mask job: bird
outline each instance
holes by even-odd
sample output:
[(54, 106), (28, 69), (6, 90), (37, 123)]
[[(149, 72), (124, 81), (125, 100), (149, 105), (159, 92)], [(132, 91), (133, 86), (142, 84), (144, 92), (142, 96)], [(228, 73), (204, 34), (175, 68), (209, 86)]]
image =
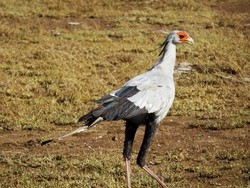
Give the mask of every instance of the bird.
[[(125, 161), (126, 171), (127, 187), (131, 188), (130, 171), (130, 163), (132, 148), (136, 132), (139, 126), (144, 125), (145, 127), (145, 131), (144, 136), (137, 159), (137, 164), (154, 179), (159, 183), (162, 188), (168, 188), (165, 184), (146, 164), (146, 156), (149, 148), (159, 124), (167, 114), (173, 103), (175, 95), (174, 72), (174, 68), (176, 60), (176, 45), (185, 43), (193, 45), (194, 41), (186, 31), (178, 30), (173, 30), (159, 47), (163, 49), (160, 52), (158, 61), (146, 72), (131, 79), (118, 89), (106, 95), (95, 101), (99, 106), (93, 109), (88, 113), (79, 118), (78, 122), (84, 122), (83, 126), (70, 133), (60, 137), (56, 138), (58, 141), (68, 136), (87, 130), (102, 121), (106, 121), (125, 120), (125, 136), (123, 152), (123, 157)], [(55, 139), (51, 139), (41, 144), (45, 144)]]

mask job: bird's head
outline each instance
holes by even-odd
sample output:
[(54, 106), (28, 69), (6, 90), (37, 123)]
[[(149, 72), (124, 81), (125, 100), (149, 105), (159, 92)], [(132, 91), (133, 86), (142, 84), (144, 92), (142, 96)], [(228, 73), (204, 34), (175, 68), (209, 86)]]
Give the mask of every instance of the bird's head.
[(170, 41), (172, 41), (173, 44), (178, 44), (187, 43), (191, 45), (195, 44), (194, 43), (194, 40), (191, 38), (187, 32), (178, 30), (175, 30), (171, 32), (168, 36), (166, 40), (169, 42)]
[(159, 56), (163, 54), (165, 54), (165, 51), (167, 46), (171, 41), (171, 43), (176, 45), (178, 44), (187, 43), (191, 45), (195, 44), (194, 43), (194, 40), (191, 38), (187, 32), (178, 30), (175, 30), (173, 31), (168, 35), (166, 39), (161, 46), (162, 47), (163, 47), (162, 51), (160, 52)]

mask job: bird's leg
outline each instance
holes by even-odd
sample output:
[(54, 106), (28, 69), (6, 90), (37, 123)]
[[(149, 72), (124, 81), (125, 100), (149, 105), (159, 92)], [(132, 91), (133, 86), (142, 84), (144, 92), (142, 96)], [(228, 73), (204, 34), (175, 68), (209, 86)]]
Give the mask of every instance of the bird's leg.
[(127, 185), (128, 188), (131, 188), (131, 184), (130, 173), (130, 160), (126, 158), (125, 159), (126, 167), (126, 171)]
[(157, 175), (150, 169), (149, 169), (145, 164), (142, 168), (152, 177), (164, 188), (168, 188), (165, 184), (165, 183), (161, 181)]
[(128, 188), (131, 188), (130, 171), (130, 161), (132, 148), (135, 135), (136, 131), (138, 127), (138, 125), (136, 125), (130, 122), (131, 121), (126, 121), (125, 138), (124, 145), (123, 156), (125, 160), (126, 166), (126, 175)]
[(152, 121), (146, 125), (145, 133), (143, 141), (137, 160), (137, 164), (143, 169), (153, 178), (164, 188), (168, 188), (167, 187), (159, 178), (159, 177), (148, 168), (145, 163), (146, 155), (153, 138), (154, 135), (158, 127), (158, 125), (153, 121)]

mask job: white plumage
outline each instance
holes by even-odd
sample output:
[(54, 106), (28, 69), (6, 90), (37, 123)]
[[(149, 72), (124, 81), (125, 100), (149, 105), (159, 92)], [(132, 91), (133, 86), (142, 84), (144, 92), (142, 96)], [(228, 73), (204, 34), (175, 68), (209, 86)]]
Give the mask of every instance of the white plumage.
[(165, 116), (172, 104), (174, 99), (174, 95), (175, 91), (174, 82), (172, 78), (167, 76), (162, 73), (152, 70), (140, 76), (139, 80), (142, 82), (138, 83), (138, 77), (136, 77), (128, 82), (125, 86), (136, 86), (139, 91), (139, 92), (132, 96), (127, 99), (132, 102), (133, 102), (135, 106), (137, 106), (141, 109), (145, 108), (148, 112), (149, 113), (155, 113), (156, 115), (156, 120), (158, 124)]

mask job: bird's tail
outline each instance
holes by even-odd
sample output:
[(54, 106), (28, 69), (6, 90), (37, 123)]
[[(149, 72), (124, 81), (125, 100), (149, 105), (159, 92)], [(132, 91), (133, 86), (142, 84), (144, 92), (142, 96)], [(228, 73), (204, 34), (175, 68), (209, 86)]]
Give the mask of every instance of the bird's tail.
[(66, 137), (82, 132), (87, 130), (91, 127), (104, 120), (103, 119), (102, 117), (95, 117), (90, 113), (85, 115), (80, 118), (79, 118), (78, 122), (80, 122), (84, 121), (84, 126), (77, 129), (67, 134), (57, 138), (57, 140), (61, 140)]
[(57, 140), (61, 140), (66, 137), (82, 132), (87, 130), (91, 127), (104, 120), (102, 117), (95, 117), (90, 113), (89, 113), (85, 115), (80, 118), (79, 118), (78, 122), (80, 122), (84, 121), (84, 126), (77, 129), (65, 135), (42, 142), (41, 145), (44, 145), (52, 141)]
[(84, 125), (89, 127), (89, 128), (104, 120), (103, 117), (100, 116), (98, 117), (93, 116), (92, 111), (91, 112), (83, 116), (78, 119), (78, 122), (80, 122), (84, 121)]
[(46, 144), (52, 142), (50, 141), (62, 140), (64, 138), (78, 133), (88, 130), (89, 127), (87, 126), (83, 126), (85, 127), (81, 127), (65, 135), (55, 138), (44, 141), (41, 143), (42, 146)]

